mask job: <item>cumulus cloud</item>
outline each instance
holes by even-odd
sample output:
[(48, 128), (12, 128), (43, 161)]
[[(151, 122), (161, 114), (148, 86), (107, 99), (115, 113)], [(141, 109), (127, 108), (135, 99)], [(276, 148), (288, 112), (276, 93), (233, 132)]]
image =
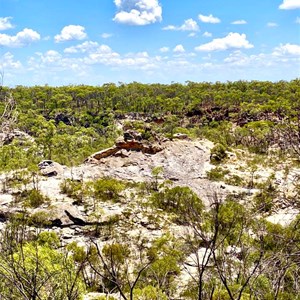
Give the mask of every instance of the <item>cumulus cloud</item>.
[(48, 64), (53, 64), (53, 63), (61, 61), (62, 57), (62, 55), (58, 52), (54, 50), (49, 50), (44, 54), (38, 53), (38, 57), (39, 55), (43, 63)]
[(99, 44), (96, 42), (91, 41), (87, 41), (83, 43), (78, 45), (66, 48), (64, 50), (65, 53), (83, 53), (88, 52), (94, 50), (99, 47)]
[[(40, 56), (40, 60), (44, 65), (52, 61), (54, 65), (58, 65), (58, 61), (60, 67), (64, 67), (72, 64), (72, 65), (80, 63), (86, 66), (90, 66), (98, 64), (103, 65), (114, 67), (120, 67), (145, 68), (149, 68), (152, 63), (153, 58), (150, 58), (147, 52), (129, 53), (125, 55), (122, 55), (114, 51), (107, 45), (101, 45), (96, 42), (88, 41), (81, 44), (64, 49), (64, 53), (68, 54), (68, 57), (59, 57), (60, 53), (46, 53)], [(80, 57), (72, 57), (72, 54), (79, 54), (85, 54)]]
[(279, 7), (279, 9), (283, 9), (287, 10), (294, 9), (299, 9), (300, 7), (300, 1), (298, 0), (283, 0), (283, 2)]
[(192, 32), (188, 34), (188, 37), (195, 37), (197, 34), (194, 32)]
[(270, 68), (274, 67), (277, 63), (273, 58), (272, 55), (268, 54), (261, 53), (254, 55), (248, 55), (244, 53), (243, 53), (239, 50), (237, 50), (230, 53), (228, 57), (224, 59), (225, 66), (232, 68), (237, 71), (240, 70), (246, 70), (248, 69), (244, 69), (249, 67), (251, 68), (255, 68), (258, 72), (258, 70), (265, 70), (266, 68)]
[(67, 26), (66, 26), (62, 29), (60, 34), (56, 35), (54, 38), (56, 43), (67, 41), (76, 40), (82, 40), (86, 38), (87, 36), (86, 32), (85, 34), (85, 29), (83, 26), (77, 25), (69, 25)]
[(267, 25), (267, 27), (278, 27), (278, 24), (274, 22), (268, 22)]
[(109, 33), (105, 33), (101, 34), (101, 37), (105, 39), (109, 38), (113, 36), (113, 34)]
[(300, 24), (300, 17), (297, 17), (295, 23)]
[(162, 47), (158, 50), (160, 50), (160, 52), (164, 53), (169, 52), (169, 47)]
[(22, 67), (22, 65), (20, 61), (16, 60), (14, 60), (14, 57), (12, 53), (8, 52), (7, 52), (1, 57), (0, 62), (0, 67), (6, 70), (7, 69), (18, 69)]
[(212, 37), (212, 33), (206, 31), (206, 32), (203, 33), (203, 36), (206, 37)]
[(199, 20), (205, 23), (211, 23), (216, 24), (214, 23), (219, 23), (222, 21), (219, 18), (215, 17), (211, 14), (207, 16), (200, 14), (198, 16)]
[(300, 58), (300, 45), (295, 44), (291, 44), (287, 43), (288, 44), (282, 44), (274, 49), (273, 53), (272, 54), (276, 56), (286, 56), (284, 55), (299, 56)]
[(248, 55), (243, 54), (240, 50), (237, 50), (229, 54), (229, 56), (224, 59), (224, 62), (229, 64), (232, 65), (242, 66), (249, 65), (249, 64), (251, 60)]
[(184, 22), (181, 26), (177, 26), (171, 25), (164, 27), (163, 30), (168, 30), (185, 31), (199, 31), (199, 27), (197, 23), (197, 22), (192, 19), (188, 19), (184, 21)]
[[(43, 53), (39, 52), (35, 53), (35, 56), (30, 57), (27, 63), (29, 67), (28, 66), (28, 70), (34, 72), (35, 76), (39, 76), (38, 82), (41, 76), (47, 78), (51, 74), (51, 78), (55, 78), (58, 73), (66, 71), (70, 74), (70, 71), (75, 71), (73, 76), (77, 76), (83, 72), (86, 68), (82, 58), (76, 58), (64, 57), (64, 55), (55, 50), (49, 50)], [(65, 78), (64, 75), (61, 75), (60, 82), (63, 82), (69, 75)], [(44, 80), (49, 80), (48, 78)]]
[(10, 20), (13, 18), (11, 17), (3, 17), (5, 18), (0, 18), (0, 31), (1, 31), (13, 28), (14, 27), (11, 23)]
[(253, 45), (249, 43), (249, 42), (246, 38), (245, 34), (234, 33), (230, 32), (226, 37), (222, 38), (217, 38), (210, 42), (199, 46), (195, 48), (195, 50), (200, 51), (212, 51), (225, 50), (233, 48), (239, 49), (242, 48), (253, 48)]
[(76, 47), (79, 51), (83, 53), (87, 52), (87, 56), (83, 59), (86, 64), (94, 64), (99, 63), (107, 65), (113, 65), (115, 61), (120, 59), (120, 55), (116, 52), (115, 52), (107, 45), (100, 45), (96, 42), (90, 42), (88, 43), (84, 43), (80, 45), (76, 46)]
[(244, 20), (237, 20), (232, 22), (231, 23), (231, 24), (236, 25), (243, 25), (248, 23)]
[(39, 33), (31, 29), (26, 28), (24, 29), (13, 36), (5, 34), (0, 34), (0, 46), (13, 47), (21, 47), (26, 46), (34, 42), (39, 41), (41, 37)]
[(176, 45), (173, 50), (173, 52), (178, 53), (184, 53), (185, 51), (184, 47), (182, 46), (184, 45), (178, 44), (180, 45)]
[(113, 20), (119, 23), (131, 25), (140, 25), (138, 26), (147, 25), (153, 23), (160, 22), (162, 19), (162, 8), (158, 0), (113, 0), (116, 6), (118, 11), (115, 16)]
[(116, 52), (113, 52), (110, 48), (110, 51), (102, 50), (99, 49), (99, 52), (91, 53), (85, 60), (86, 63), (91, 65), (96, 64), (100, 64), (110, 66), (115, 68), (124, 67), (134, 69), (148, 70), (156, 66), (152, 61), (157, 59), (149, 57), (148, 52), (130, 53), (123, 56)]

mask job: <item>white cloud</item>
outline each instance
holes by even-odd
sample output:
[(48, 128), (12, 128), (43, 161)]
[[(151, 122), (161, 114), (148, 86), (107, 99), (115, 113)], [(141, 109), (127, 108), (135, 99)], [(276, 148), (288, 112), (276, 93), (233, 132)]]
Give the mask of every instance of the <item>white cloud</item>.
[(60, 34), (56, 35), (54, 38), (56, 43), (67, 41), (76, 40), (82, 40), (86, 38), (87, 36), (86, 32), (85, 34), (85, 29), (83, 26), (77, 25), (69, 25), (67, 26), (66, 26), (62, 29)]
[(200, 14), (198, 16), (199, 20), (205, 23), (219, 23), (222, 21), (219, 18), (215, 17), (211, 14), (207, 16)]
[(113, 20), (120, 23), (131, 25), (147, 25), (153, 23), (160, 22), (162, 19), (162, 8), (158, 1), (159, 0), (114, 0), (116, 6), (118, 10)]
[(257, 55), (249, 55), (249, 56), (243, 53), (239, 50), (237, 50), (230, 53), (228, 57), (224, 59), (224, 63), (233, 67), (233, 66), (240, 67), (247, 67), (251, 66), (262, 67), (272, 66), (273, 64), (273, 60), (272, 62), (271, 57), (265, 54), (261, 53)]
[[(241, 49), (230, 51), (225, 59), (219, 59), (209, 53), (204, 57), (194, 58), (195, 53), (183, 52), (174, 52), (172, 56), (163, 54), (152, 56), (146, 52), (132, 53), (125, 54), (116, 52), (106, 45), (99, 45), (95, 41), (94, 47), (89, 48), (86, 43), (76, 46), (78, 52), (74, 55), (50, 50), (44, 53), (37, 53), (31, 58), (27, 65), (22, 66), (18, 69), (12, 69), (5, 73), (9, 79), (9, 73), (16, 77), (16, 73), (29, 74), (22, 77), (30, 79), (25, 84), (38, 84), (48, 83), (57, 85), (83, 82), (89, 84), (95, 84), (120, 81), (127, 82), (131, 81), (150, 82), (157, 81), (164, 82), (189, 80), (194, 81), (222, 81), (243, 79), (248, 80), (288, 80), (296, 77), (300, 60), (299, 53), (299, 45), (280, 45), (271, 53), (247, 54)], [(22, 80), (14, 84), (24, 84)], [(173, 52), (176, 47), (168, 50)], [(85, 52), (80, 52), (84, 49), (89, 49)]]
[(91, 51), (96, 49), (100, 46), (99, 45), (97, 42), (87, 41), (83, 43), (78, 45), (66, 48), (64, 50), (65, 53), (83, 53)]
[(91, 65), (98, 64), (109, 66), (115, 68), (121, 68), (123, 67), (133, 69), (147, 70), (155, 68), (155, 62), (159, 61), (159, 57), (150, 58), (147, 52), (131, 53), (125, 54), (127, 55), (122, 56), (118, 53), (111, 51), (100, 51), (97, 53), (91, 53), (85, 60), (86, 63)]
[[(299, 66), (300, 58), (300, 45), (285, 44), (274, 48), (273, 52), (268, 54), (264, 53), (260, 53), (255, 55), (247, 55), (239, 50), (234, 51), (230, 53), (228, 57), (224, 59), (224, 63), (233, 67), (237, 67), (242, 69), (246, 67), (251, 69), (253, 68), (259, 70), (269, 70), (268, 72), (270, 75), (270, 70), (275, 71), (278, 72), (280, 78), (282, 79), (282, 69), (291, 67), (291, 73), (297, 74), (297, 68), (295, 68), (295, 64)], [(292, 79), (295, 75), (291, 75)]]
[[(42, 59), (41, 59), (43, 63), (47, 62), (50, 63), (51, 59), (57, 57), (57, 61), (61, 61), (60, 62), (59, 66), (66, 66), (69, 64), (73, 64), (77, 63), (77, 65), (81, 63), (83, 66), (81, 67), (96, 65), (96, 64), (109, 66), (114, 68), (119, 67), (130, 67), (134, 69), (139, 68), (151, 68), (152, 63), (151, 61), (155, 58), (150, 58), (147, 52), (131, 53), (125, 54), (127, 55), (122, 55), (112, 50), (109, 46), (105, 45), (100, 45), (96, 42), (88, 41), (90, 42), (85, 42), (76, 46), (70, 47), (65, 49), (64, 52), (68, 54), (68, 57), (63, 57), (60, 59), (55, 54), (49, 56), (49, 53), (44, 54)], [(71, 54), (77, 54), (82, 53), (86, 55), (79, 57), (72, 57)], [(53, 60), (54, 64), (56, 61)]]
[(113, 34), (109, 33), (105, 33), (101, 34), (101, 37), (105, 39), (109, 38), (113, 36)]
[(116, 52), (113, 51), (109, 46), (105, 45), (100, 45), (98, 48), (93, 51), (90, 52), (88, 56), (84, 59), (85, 63), (90, 64), (94, 64), (98, 63), (106, 65), (112, 65), (116, 63), (120, 60), (120, 55)]
[(213, 41), (199, 46), (195, 48), (195, 50), (200, 51), (211, 51), (226, 50), (232, 48), (240, 49), (241, 48), (253, 48), (253, 45), (249, 43), (249, 42), (246, 38), (245, 34), (234, 33), (230, 32), (226, 37), (213, 39)]
[(300, 24), (300, 17), (297, 17), (295, 23)]
[(188, 34), (188, 37), (195, 37), (197, 34), (194, 32), (192, 32)]
[(159, 49), (160, 51), (160, 52), (164, 53), (169, 52), (169, 47), (163, 47)]
[(20, 69), (22, 66), (21, 62), (17, 60), (16, 62), (12, 53), (8, 52), (7, 52), (0, 58), (0, 63), (1, 69), (5, 70), (12, 69)]
[(62, 57), (62, 55), (58, 52), (54, 50), (49, 50), (44, 54), (38, 53), (38, 57), (39, 55), (43, 63), (48, 64), (50, 64), (61, 61)]
[(173, 50), (173, 52), (178, 53), (184, 53), (185, 51), (184, 47), (182, 46), (184, 45), (178, 44), (180, 45), (176, 45)]
[(287, 10), (292, 9), (296, 9), (300, 8), (300, 0), (283, 0), (283, 2), (279, 7), (279, 9), (285, 9)]
[(13, 28), (14, 27), (11, 23), (10, 20), (13, 18), (11, 17), (3, 17), (5, 18), (0, 18), (0, 29), (1, 31)]
[(33, 42), (39, 41), (41, 37), (39, 33), (31, 29), (25, 28), (14, 36), (12, 36), (5, 34), (1, 34), (0, 32), (0, 46), (13, 47), (22, 47), (30, 44)]
[(278, 27), (278, 24), (273, 22), (268, 22), (267, 25), (267, 27)]
[(300, 45), (292, 44), (286, 43), (288, 44), (282, 44), (278, 47), (275, 48), (272, 54), (276, 56), (282, 56), (286, 55), (299, 56), (300, 58)]
[(206, 37), (212, 37), (212, 33), (206, 31), (206, 32), (203, 33), (203, 36)]
[(199, 27), (197, 23), (197, 22), (192, 19), (188, 19), (184, 21), (184, 22), (181, 26), (177, 26), (171, 25), (164, 27), (163, 30), (168, 30), (185, 31), (199, 31)]
[[(64, 55), (54, 50), (49, 50), (44, 53), (39, 52), (34, 54), (35, 56), (30, 57), (28, 61), (28, 71), (33, 72), (34, 76), (31, 80), (35, 80), (40, 81), (42, 76), (47, 83), (50, 77), (52, 81), (58, 74), (60, 74), (58, 77), (60, 83), (65, 82), (65, 80), (70, 80), (70, 77), (74, 78), (82, 74), (87, 67), (84, 63), (83, 58), (76, 58), (64, 57)], [(72, 75), (71, 71), (75, 72)]]
[(237, 20), (232, 22), (231, 23), (231, 24), (236, 25), (243, 25), (248, 23), (244, 20)]

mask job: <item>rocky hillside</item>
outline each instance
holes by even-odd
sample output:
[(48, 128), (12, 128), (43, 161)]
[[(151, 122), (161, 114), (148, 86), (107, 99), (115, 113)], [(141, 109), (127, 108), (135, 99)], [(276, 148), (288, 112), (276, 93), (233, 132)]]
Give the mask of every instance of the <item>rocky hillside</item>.
[(109, 84), (101, 86), (33, 87), (0, 88), (0, 299), (121, 299), (125, 300), (182, 299), (242, 300), (298, 299), (300, 294), (299, 273), (300, 221), (300, 163), (300, 138), (299, 79), (288, 82), (261, 82), (193, 83), (164, 85), (158, 84)]
[[(64, 246), (75, 242), (86, 251), (93, 242), (101, 248), (121, 241), (136, 249), (135, 243), (147, 241), (149, 245), (166, 236), (171, 236), (169, 243), (174, 239), (184, 243), (196, 224), (187, 213), (190, 208), (189, 197), (196, 197), (203, 201), (203, 211), (210, 211), (215, 202), (224, 203), (230, 199), (246, 208), (257, 218), (265, 218), (273, 223), (288, 226), (296, 217), (299, 212), (297, 196), (299, 185), (300, 168), (293, 165), (293, 160), (281, 161), (275, 154), (261, 157), (243, 150), (226, 151), (223, 160), (216, 162), (214, 158), (216, 146), (211, 142), (204, 139), (191, 140), (185, 135), (177, 135), (171, 140), (166, 139), (153, 144), (134, 138), (128, 138), (124, 133), (124, 139), (118, 139), (114, 146), (96, 153), (87, 158), (85, 163), (78, 166), (68, 167), (49, 160), (40, 162), (38, 171), (20, 170), (1, 174), (0, 217), (2, 231), (12, 219), (23, 217), (27, 219), (32, 230), (38, 228), (50, 232), (55, 232)], [(172, 275), (172, 284), (181, 288), (176, 291), (166, 287), (161, 290), (169, 298), (189, 299), (185, 290), (193, 276), (198, 276), (199, 260), (212, 260), (205, 247), (199, 245), (194, 254), (191, 249), (181, 255), (177, 262), (176, 275)], [(123, 294), (120, 286), (114, 293), (111, 289), (112, 294)], [(101, 293), (89, 293), (90, 297), (106, 293), (101, 289)], [(234, 245), (229, 242), (228, 247), (239, 247)], [(176, 195), (176, 187), (182, 188)]]

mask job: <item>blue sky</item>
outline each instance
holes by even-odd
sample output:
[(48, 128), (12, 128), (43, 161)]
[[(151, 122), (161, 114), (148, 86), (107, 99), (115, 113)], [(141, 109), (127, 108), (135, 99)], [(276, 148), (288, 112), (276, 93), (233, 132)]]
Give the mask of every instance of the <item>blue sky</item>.
[(0, 69), (4, 76), (4, 84), (9, 86), (22, 85), (55, 85), (82, 84), (99, 85), (110, 82), (130, 82), (135, 81), (149, 83), (159, 82), (163, 83), (195, 81), (271, 80), (269, 81), (288, 80), (300, 77), (300, 0), (149, 0), (41, 0), (0, 0)]

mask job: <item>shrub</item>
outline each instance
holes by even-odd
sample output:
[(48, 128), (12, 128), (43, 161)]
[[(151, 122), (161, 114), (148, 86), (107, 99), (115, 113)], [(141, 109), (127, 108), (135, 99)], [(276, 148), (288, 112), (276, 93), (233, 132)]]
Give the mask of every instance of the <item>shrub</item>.
[(30, 225), (38, 227), (42, 227), (50, 225), (51, 223), (49, 219), (50, 219), (50, 214), (46, 212), (42, 211), (39, 211), (31, 215), (28, 219), (29, 226)]
[(273, 198), (274, 196), (270, 193), (266, 191), (261, 191), (254, 196), (254, 208), (265, 213), (267, 213), (271, 211), (274, 205)]
[(220, 167), (216, 167), (212, 169), (211, 170), (206, 172), (206, 174), (209, 180), (216, 181), (220, 181), (224, 180), (225, 175), (229, 174), (229, 171), (224, 169)]
[(167, 300), (168, 298), (165, 293), (164, 293), (159, 289), (155, 287), (151, 286), (147, 286), (142, 289), (135, 289), (134, 294), (134, 299), (141, 300)]
[(119, 201), (121, 197), (120, 193), (125, 189), (125, 184), (117, 179), (107, 177), (98, 180), (94, 182), (93, 189), (94, 187), (94, 195), (97, 199), (105, 201), (110, 200), (115, 202)]
[(226, 150), (225, 146), (221, 144), (218, 144), (212, 148), (210, 152), (210, 159), (211, 163), (216, 164), (220, 163), (225, 159), (227, 158)]
[(77, 181), (70, 179), (66, 179), (61, 183), (60, 188), (61, 193), (65, 194), (69, 197), (82, 201), (83, 195), (83, 185), (81, 181)]
[(50, 200), (48, 197), (43, 195), (39, 190), (35, 189), (30, 189), (32, 190), (25, 190), (23, 191), (15, 197), (15, 201), (19, 202), (22, 201), (23, 201), (25, 207), (34, 208), (36, 208), (44, 204), (49, 202)]
[(152, 204), (155, 206), (168, 212), (177, 214), (182, 217), (187, 214), (187, 209), (194, 210), (200, 212), (205, 208), (201, 200), (189, 187), (180, 187), (178, 186), (173, 188), (168, 188), (161, 192), (154, 193), (151, 198)]
[(244, 179), (241, 177), (237, 175), (234, 174), (226, 178), (225, 179), (225, 183), (229, 185), (238, 186), (242, 186), (244, 183)]
[(29, 194), (25, 202), (25, 205), (30, 207), (32, 208), (36, 208), (50, 201), (50, 199), (42, 194), (41, 194), (39, 190), (35, 189), (32, 189), (29, 193)]

